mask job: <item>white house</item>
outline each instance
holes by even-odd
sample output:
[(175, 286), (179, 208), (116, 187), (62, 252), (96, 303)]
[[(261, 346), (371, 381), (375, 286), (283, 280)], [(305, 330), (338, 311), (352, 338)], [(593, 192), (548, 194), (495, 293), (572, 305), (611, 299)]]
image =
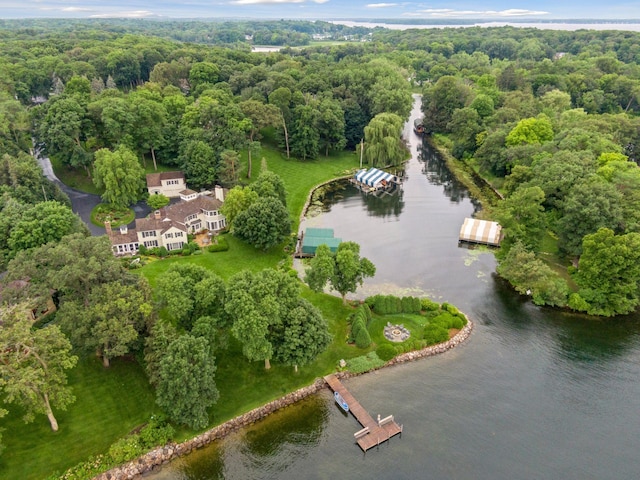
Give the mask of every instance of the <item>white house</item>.
[(169, 172), (151, 173), (146, 175), (147, 188), (150, 195), (158, 194), (162, 194), (170, 198), (176, 198), (180, 196), (180, 192), (186, 189), (186, 185), (184, 173), (179, 171)]
[(216, 186), (213, 192), (207, 191), (199, 193), (189, 189), (185, 189), (180, 192), (181, 201), (155, 211), (147, 218), (135, 220), (135, 229), (129, 229), (125, 226), (120, 227), (119, 231), (114, 231), (107, 221), (105, 227), (115, 255), (129, 255), (137, 253), (141, 244), (148, 248), (164, 247), (169, 251), (181, 249), (188, 243), (187, 235), (205, 230), (216, 232), (226, 227), (226, 218), (220, 212), (224, 198), (224, 191), (221, 186)]

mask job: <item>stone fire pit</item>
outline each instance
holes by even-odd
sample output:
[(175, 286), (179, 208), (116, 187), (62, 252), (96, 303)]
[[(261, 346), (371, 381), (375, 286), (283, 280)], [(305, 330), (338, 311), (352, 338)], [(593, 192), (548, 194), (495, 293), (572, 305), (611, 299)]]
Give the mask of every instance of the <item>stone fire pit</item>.
[(403, 342), (409, 338), (411, 334), (409, 330), (404, 327), (404, 325), (392, 325), (391, 323), (387, 323), (387, 326), (384, 327), (384, 331), (383, 333), (386, 339), (393, 342)]

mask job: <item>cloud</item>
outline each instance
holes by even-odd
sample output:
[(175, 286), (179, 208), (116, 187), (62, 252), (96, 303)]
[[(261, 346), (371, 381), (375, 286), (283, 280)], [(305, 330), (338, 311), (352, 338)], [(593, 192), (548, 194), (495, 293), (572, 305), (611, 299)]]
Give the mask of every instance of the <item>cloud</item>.
[(372, 4), (367, 4), (366, 7), (369, 8), (385, 8), (398, 6), (398, 4), (396, 3), (376, 3)]
[[(276, 4), (299, 3), (304, 3), (305, 0), (235, 0), (230, 2), (231, 4), (236, 5), (264, 5)], [(322, 1), (316, 3), (323, 3)]]
[(144, 18), (148, 17), (157, 16), (156, 14), (150, 11), (146, 10), (139, 10), (135, 11), (125, 11), (108, 13), (96, 14), (90, 15), (90, 18)]
[(521, 9), (508, 9), (499, 11), (493, 10), (465, 10), (443, 9), (424, 9), (411, 14), (412, 16), (419, 15), (425, 15), (433, 17), (483, 17), (510, 17), (525, 16), (546, 15), (550, 12)]

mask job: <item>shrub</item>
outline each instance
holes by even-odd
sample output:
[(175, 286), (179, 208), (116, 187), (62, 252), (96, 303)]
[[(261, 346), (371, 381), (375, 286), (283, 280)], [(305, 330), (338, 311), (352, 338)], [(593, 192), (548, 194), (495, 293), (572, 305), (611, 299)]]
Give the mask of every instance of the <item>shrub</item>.
[(366, 324), (368, 325), (372, 318), (372, 313), (370, 308), (368, 304), (365, 303), (361, 305), (360, 308), (364, 313), (366, 318)]
[(128, 437), (122, 438), (113, 443), (109, 449), (108, 454), (115, 463), (122, 464), (139, 456), (145, 451), (140, 444), (138, 435), (134, 435)]
[(439, 325), (430, 324), (425, 327), (423, 337), (427, 345), (431, 345), (444, 342), (448, 340), (448, 329), (445, 328)]
[(402, 313), (419, 313), (421, 310), (421, 304), (420, 300), (416, 297), (409, 296), (407, 297), (402, 297), (401, 302)]
[(217, 239), (217, 243), (212, 244), (208, 247), (208, 251), (212, 253), (226, 251), (230, 248), (229, 247), (228, 242), (224, 236), (218, 236)]
[(371, 352), (366, 355), (357, 357), (347, 360), (347, 366), (348, 370), (354, 373), (362, 373), (383, 366), (385, 362), (379, 358), (375, 352)]
[(358, 331), (355, 336), (355, 343), (358, 348), (366, 348), (370, 345), (372, 341), (369, 333), (366, 327), (363, 325)]
[(148, 424), (142, 428), (139, 434), (140, 443), (145, 450), (148, 450), (154, 447), (164, 445), (170, 440), (171, 440), (175, 432), (174, 428), (169, 424), (163, 416), (152, 416)]
[[(357, 342), (357, 339), (359, 334), (362, 330), (367, 331), (366, 327), (360, 318), (356, 317), (354, 317), (351, 326), (351, 340)], [(370, 344), (370, 340), (369, 338), (369, 342)], [(368, 331), (367, 334), (368, 336)]]
[(459, 310), (454, 306), (446, 302), (443, 302), (441, 306), (441, 309), (448, 312), (453, 315), (455, 315), (459, 313)]
[(140, 255), (146, 255), (148, 254), (148, 250), (146, 246), (142, 244), (139, 245), (139, 249), (138, 251)]
[(427, 298), (422, 298), (421, 300), (421, 304), (422, 310), (429, 311), (435, 311), (437, 310), (441, 307), (438, 303), (431, 300)]
[(158, 253), (156, 254), (160, 257), (163, 258), (167, 256), (168, 256), (169, 251), (163, 246), (158, 248), (157, 249)]
[(386, 362), (390, 360), (396, 356), (396, 348), (392, 345), (387, 343), (381, 345), (376, 349), (376, 353), (380, 359)]

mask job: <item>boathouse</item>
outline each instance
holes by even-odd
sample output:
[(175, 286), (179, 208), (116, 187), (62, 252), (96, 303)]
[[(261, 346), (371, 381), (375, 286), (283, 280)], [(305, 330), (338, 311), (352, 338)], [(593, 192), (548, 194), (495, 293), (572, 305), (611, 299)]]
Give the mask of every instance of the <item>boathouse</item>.
[(481, 220), (470, 218), (465, 218), (464, 222), (460, 230), (459, 241), (497, 246), (500, 244), (501, 238), (501, 226), (496, 222)]
[(339, 244), (342, 242), (341, 238), (335, 238), (333, 229), (327, 228), (308, 228), (303, 232), (300, 250), (301, 256), (311, 256), (315, 255), (316, 250), (320, 245), (325, 244), (330, 248), (331, 252), (336, 252)]
[(367, 187), (372, 190), (376, 190), (381, 188), (385, 188), (390, 184), (398, 182), (398, 177), (373, 167), (367, 170), (364, 169), (357, 172), (355, 178), (356, 183)]

